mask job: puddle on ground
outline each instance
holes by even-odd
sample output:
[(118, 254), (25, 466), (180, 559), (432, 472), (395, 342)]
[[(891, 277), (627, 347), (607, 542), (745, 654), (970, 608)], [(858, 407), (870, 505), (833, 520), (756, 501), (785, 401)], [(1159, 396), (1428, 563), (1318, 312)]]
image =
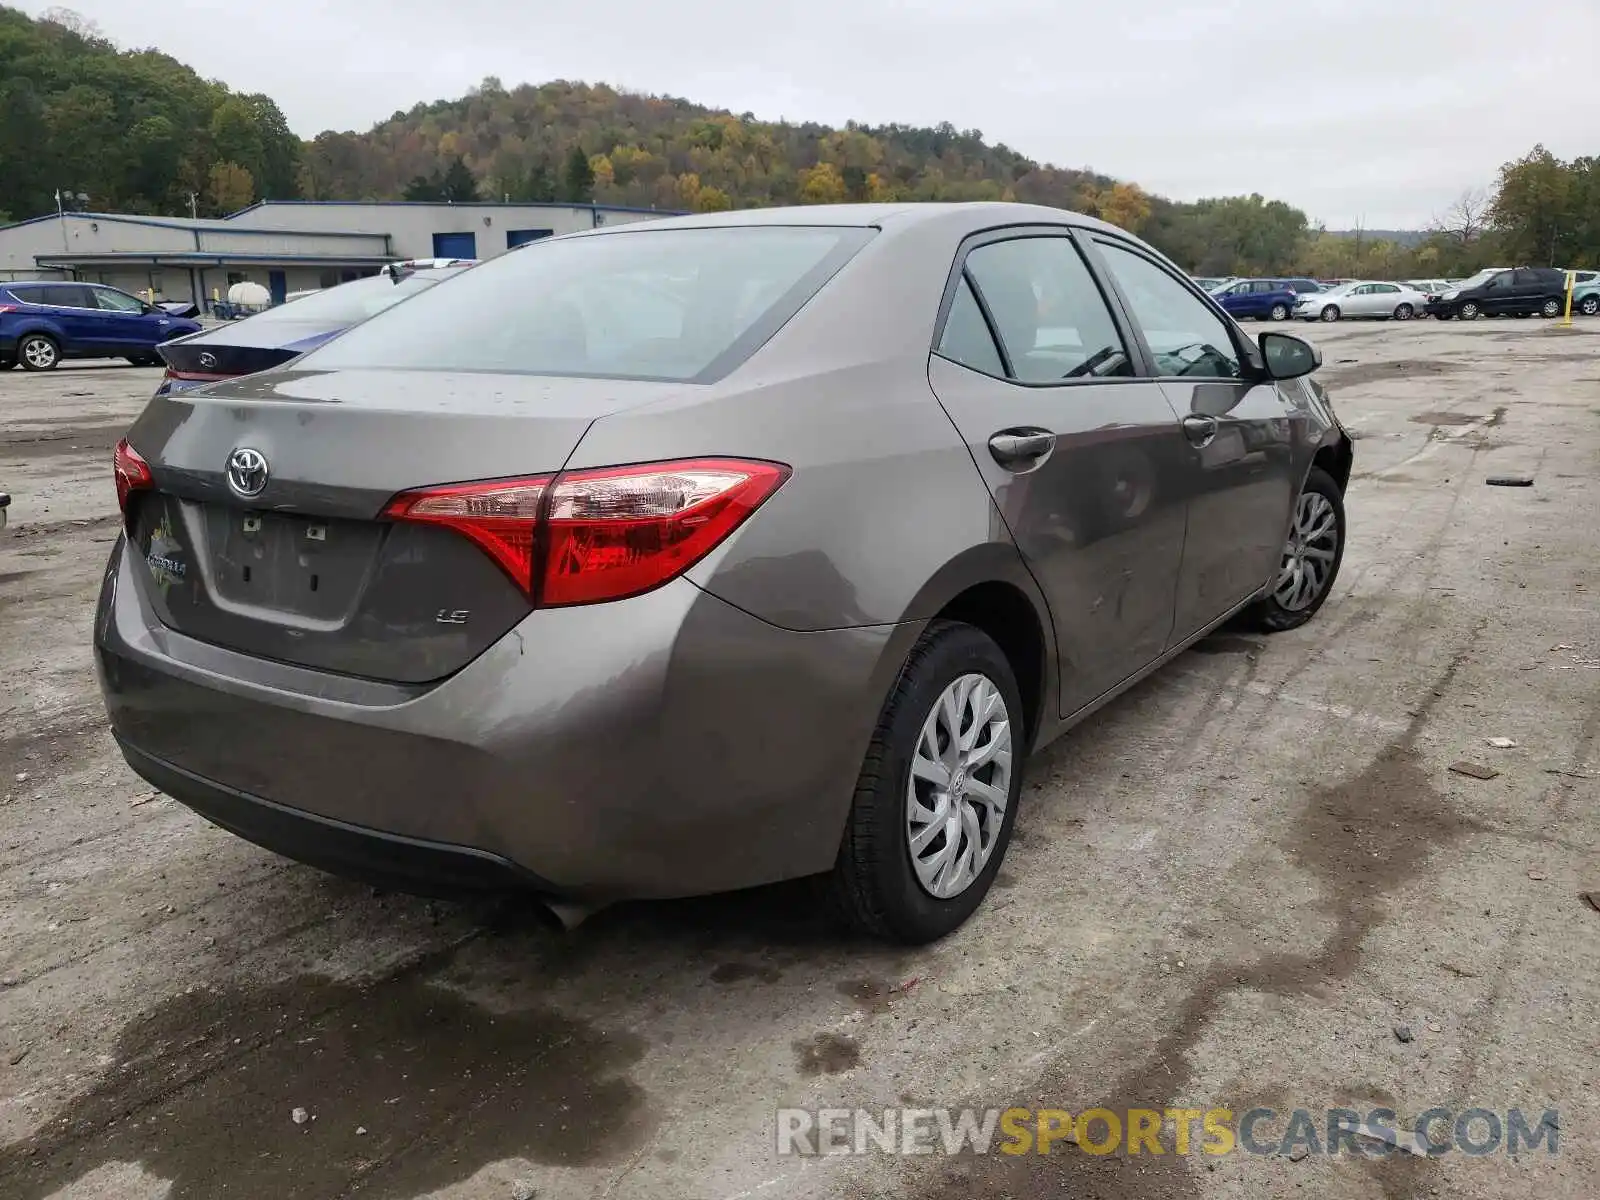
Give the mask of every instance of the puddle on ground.
[(861, 1054), (858, 1043), (847, 1035), (830, 1032), (819, 1032), (807, 1040), (793, 1042), (793, 1048), (797, 1056), (797, 1073), (803, 1076), (834, 1075), (853, 1069), (860, 1064)]
[[(219, 1196), (320, 1199), (357, 1191), (363, 1196), (401, 1200), (461, 1182), (489, 1163), (511, 1157), (568, 1167), (615, 1162), (638, 1149), (650, 1132), (645, 1094), (625, 1074), (644, 1055), (645, 1041), (632, 1033), (609, 1033), (551, 1010), (492, 1013), (412, 972), (366, 987), (309, 977), (258, 990), (198, 990), (167, 1000), (123, 1030), (105, 1079), (31, 1139), (0, 1151), (0, 1194), (10, 1200), (40, 1200), (107, 1162), (138, 1162), (153, 1176), (173, 1181), (168, 1200), (212, 1200)], [(308, 1112), (304, 1125), (291, 1119), (296, 1107)]]
[[(1313, 793), (1282, 847), (1294, 863), (1317, 880), (1321, 908), (1334, 920), (1334, 931), (1315, 955), (1275, 954), (1248, 963), (1223, 962), (1201, 975), (1148, 1056), (1098, 1096), (1083, 1094), (1083, 1082), (1048, 1071), (1038, 1084), (1038, 1102), (1075, 1110), (1098, 1105), (1122, 1114), (1135, 1107), (1161, 1110), (1180, 1100), (1190, 1100), (1191, 1055), (1229, 994), (1241, 990), (1297, 997), (1350, 974), (1358, 964), (1362, 941), (1387, 915), (1386, 897), (1422, 870), (1432, 852), (1480, 827), (1451, 808), (1417, 753), (1415, 740), (1476, 642), (1476, 630), (1438, 679), (1427, 685), (1405, 731), (1354, 777)], [(978, 1157), (908, 1190), (918, 1200), (987, 1200), (1023, 1196), (1115, 1197), (1119, 1200), (1186, 1200), (1203, 1194), (1200, 1177), (1191, 1172), (1185, 1159), (1172, 1153), (1130, 1161), (1124, 1152), (1092, 1157), (1063, 1142), (1048, 1156)], [(1363, 1161), (1385, 1200), (1409, 1200), (1426, 1189), (1431, 1162), (1402, 1155)], [(1375, 1094), (1369, 1081), (1350, 1100)], [(1172, 1146), (1170, 1130), (1161, 1144)]]

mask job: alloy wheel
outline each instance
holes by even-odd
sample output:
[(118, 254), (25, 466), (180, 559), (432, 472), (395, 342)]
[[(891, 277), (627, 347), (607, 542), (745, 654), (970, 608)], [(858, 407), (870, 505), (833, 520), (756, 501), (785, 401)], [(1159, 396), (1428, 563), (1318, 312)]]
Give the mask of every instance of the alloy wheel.
[(1461, 320), (1473, 320), (1477, 318), (1479, 314), (1479, 308), (1477, 304), (1469, 301), (1459, 306), (1458, 315)]
[(57, 351), (55, 345), (46, 338), (34, 338), (25, 341), (21, 349), (22, 356), (25, 362), (34, 369), (45, 370), (55, 366)]
[(1591, 295), (1584, 298), (1578, 305), (1578, 311), (1584, 315), (1594, 315), (1600, 312), (1600, 296)]
[(1413, 310), (1411, 306), (1407, 304), (1402, 304), (1398, 306), (1393, 315), (1395, 320), (1402, 321), (1409, 321), (1413, 315)]
[(1299, 497), (1283, 560), (1273, 594), (1275, 599), (1286, 611), (1297, 612), (1306, 608), (1319, 598), (1330, 582), (1338, 547), (1338, 518), (1330, 501), (1318, 492), (1306, 491)]
[(1325, 322), (1334, 322), (1338, 320), (1340, 315), (1340, 311), (1337, 306), (1332, 305), (1328, 305), (1321, 310), (1320, 319)]
[(950, 899), (968, 890), (983, 871), (1000, 838), (1010, 794), (1013, 752), (1011, 716), (1001, 690), (985, 674), (967, 673), (946, 686), (924, 722), (914, 750), (907, 787), (906, 814), (908, 844), (915, 873), (925, 892), (938, 899)]

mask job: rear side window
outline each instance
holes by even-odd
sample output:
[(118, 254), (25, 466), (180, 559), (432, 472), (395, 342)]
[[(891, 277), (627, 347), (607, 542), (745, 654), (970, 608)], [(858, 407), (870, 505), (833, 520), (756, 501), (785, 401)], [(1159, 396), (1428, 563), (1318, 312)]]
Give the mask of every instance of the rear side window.
[(1075, 245), (1066, 237), (1026, 237), (980, 245), (966, 256), (966, 270), (988, 310), (1005, 349), (1014, 379), (1033, 384), (1057, 383), (1073, 379), (1132, 375), (1132, 364), (1101, 293)]
[(58, 284), (41, 286), (36, 303), (55, 306), (90, 308), (95, 307), (87, 287), (79, 285), (63, 285)]
[(870, 228), (747, 226), (693, 229), (646, 229), (539, 241), (478, 266), (376, 316), (301, 360), (306, 368), (373, 367), (519, 373), (704, 382), (732, 371), (784, 324), (872, 235)]

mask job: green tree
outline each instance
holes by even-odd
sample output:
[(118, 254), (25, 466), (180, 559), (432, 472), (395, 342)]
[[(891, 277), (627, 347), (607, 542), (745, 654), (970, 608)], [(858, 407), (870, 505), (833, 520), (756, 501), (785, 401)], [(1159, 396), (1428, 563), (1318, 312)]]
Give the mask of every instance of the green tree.
[(254, 106), (245, 97), (231, 96), (216, 107), (210, 119), (211, 146), (218, 160), (235, 164), (251, 172), (253, 176), (260, 171), (263, 175), (264, 145)]
[(529, 167), (522, 189), (522, 195), (518, 198), (531, 202), (545, 203), (555, 201), (557, 189), (547, 159), (540, 157)]
[(477, 183), (475, 178), (460, 156), (456, 156), (448, 164), (439, 180), (437, 187), (438, 198), (449, 202), (460, 203), (474, 202), (480, 199)]
[(220, 215), (246, 207), (255, 200), (255, 184), (251, 174), (245, 167), (229, 162), (219, 162), (211, 168), (209, 175), (208, 197), (215, 212)]
[(1571, 235), (1576, 224), (1569, 209), (1572, 193), (1571, 170), (1540, 144), (1525, 156), (1504, 165), (1500, 171), (1498, 188), (1490, 210), (1489, 221), (1502, 238), (1502, 245), (1518, 264), (1558, 265), (1563, 235)]
[(583, 203), (592, 202), (594, 193), (594, 175), (589, 157), (580, 144), (574, 144), (569, 153), (564, 175), (564, 186), (562, 199), (572, 202)]

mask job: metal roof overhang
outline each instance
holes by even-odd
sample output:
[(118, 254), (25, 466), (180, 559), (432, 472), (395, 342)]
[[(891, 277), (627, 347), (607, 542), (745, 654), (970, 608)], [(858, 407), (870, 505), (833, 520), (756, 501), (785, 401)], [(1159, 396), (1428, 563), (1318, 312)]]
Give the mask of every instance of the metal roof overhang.
[(345, 267), (375, 267), (397, 260), (394, 255), (272, 254), (213, 252), (114, 251), (77, 254), (41, 254), (34, 257), (40, 268), (70, 268), (92, 266), (146, 265), (187, 267), (221, 267), (234, 264)]

